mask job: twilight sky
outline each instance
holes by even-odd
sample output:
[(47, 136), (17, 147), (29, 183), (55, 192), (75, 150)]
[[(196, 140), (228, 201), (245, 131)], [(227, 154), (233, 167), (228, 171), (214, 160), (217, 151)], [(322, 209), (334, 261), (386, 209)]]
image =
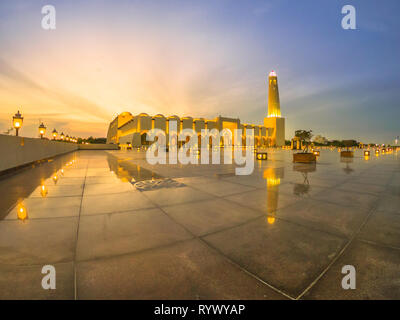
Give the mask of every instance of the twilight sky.
[[(345, 1), (295, 0), (260, 1), (256, 0), (118, 0), (76, 0), (72, 1), (50, 0), (0, 0), (0, 134), (10, 128), (12, 116), (19, 108), (25, 118), (21, 136), (36, 136), (39, 121), (43, 121), (51, 132), (53, 128), (75, 136), (105, 136), (109, 123), (118, 113), (123, 112), (172, 115), (214, 118), (219, 115), (238, 117), (244, 122), (261, 124), (266, 113), (267, 89), (267, 75), (272, 68), (278, 73), (282, 115), (286, 118), (286, 139), (292, 138), (295, 129), (309, 129), (330, 139), (354, 138), (366, 142), (391, 143), (400, 132), (400, 0), (349, 0)], [(57, 29), (50, 32), (41, 28), (41, 8), (48, 3), (56, 7)], [(357, 30), (344, 30), (341, 26), (341, 7), (346, 4), (355, 5), (357, 16)]]

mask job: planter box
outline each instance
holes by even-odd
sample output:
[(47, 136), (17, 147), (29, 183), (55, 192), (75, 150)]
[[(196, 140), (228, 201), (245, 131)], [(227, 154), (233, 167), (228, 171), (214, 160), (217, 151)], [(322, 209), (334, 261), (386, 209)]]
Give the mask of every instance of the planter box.
[(346, 157), (350, 158), (354, 157), (354, 152), (352, 151), (341, 151), (341, 157)]
[(293, 156), (293, 162), (298, 163), (309, 163), (316, 162), (316, 155), (315, 155), (312, 153), (294, 153)]

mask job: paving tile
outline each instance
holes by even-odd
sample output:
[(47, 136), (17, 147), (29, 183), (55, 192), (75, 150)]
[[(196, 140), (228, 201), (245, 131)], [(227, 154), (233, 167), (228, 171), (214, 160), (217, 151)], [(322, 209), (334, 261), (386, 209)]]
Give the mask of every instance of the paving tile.
[(376, 242), (385, 245), (392, 246), (400, 248), (400, 214), (396, 214), (388, 212), (375, 211), (371, 216), (362, 230), (358, 236), (358, 238)]
[(400, 213), (400, 196), (394, 196), (389, 194), (385, 194), (387, 195), (382, 196), (378, 202), (376, 210), (378, 211), (382, 211), (396, 213)]
[(379, 197), (371, 194), (364, 194), (356, 192), (344, 191), (339, 190), (335, 189), (330, 189), (329, 192), (325, 192), (319, 193), (313, 197), (314, 199), (339, 204), (343, 206), (349, 206), (368, 209), (372, 208), (377, 202)]
[(163, 210), (176, 221), (181, 224), (191, 232), (196, 235), (201, 235), (237, 225), (254, 218), (260, 216), (260, 212), (235, 204), (223, 199), (216, 199), (214, 200), (206, 200), (201, 202), (189, 203), (165, 207)]
[[(42, 198), (35, 197), (31, 198), (28, 198), (22, 201), (21, 203), (25, 208), (27, 212), (29, 220), (36, 219), (52, 218), (69, 217), (75, 217), (79, 215), (80, 206), (81, 202), (81, 197), (48, 197)], [(13, 208), (5, 218), (7, 220), (17, 220), (18, 218), (17, 214), (19, 209), (18, 205)]]
[(50, 185), (43, 184), (42, 186), (38, 186), (31, 194), (28, 198), (37, 198), (60, 197), (68, 197), (73, 196), (78, 197), (82, 196), (83, 188), (84, 187), (80, 184), (76, 185), (54, 185), (50, 184)]
[(67, 261), (72, 261), (75, 251), (75, 244), (78, 218), (71, 218), (43, 219), (28, 219), (23, 222), (19, 220), (13, 221), (0, 221), (0, 265), (50, 264)]
[(165, 188), (154, 190), (141, 192), (153, 202), (160, 206), (165, 206), (183, 203), (187, 203), (191, 202), (204, 200), (213, 198), (213, 196), (204, 192), (188, 187), (180, 187), (176, 188)]
[(270, 284), (294, 297), (300, 294), (327, 266), (344, 245), (345, 240), (336, 236), (314, 230), (277, 219), (271, 225), (265, 217), (238, 227), (223, 231), (204, 237), (205, 241), (242, 266)]
[(278, 210), (276, 217), (295, 222), (305, 226), (319, 230), (336, 234), (349, 238), (353, 233), (357, 231), (369, 213), (368, 209), (355, 207), (348, 207), (330, 203), (310, 199), (306, 199), (291, 206)]
[(285, 299), (285, 297), (245, 273), (208, 248), (198, 240), (192, 240), (177, 244), (168, 247), (136, 254), (85, 262), (77, 263), (77, 290), (79, 299)]
[(97, 259), (97, 258), (123, 254), (165, 245), (191, 238), (192, 236), (172, 220), (163, 212), (159, 209), (144, 209), (123, 213), (110, 214), (91, 216), (82, 216), (80, 222), (77, 252), (77, 259), (82, 260)]
[(209, 193), (215, 196), (220, 197), (226, 196), (239, 193), (255, 190), (255, 188), (238, 184), (227, 182), (225, 182), (221, 180), (215, 182), (203, 184), (193, 185), (192, 187), (196, 189), (200, 190), (204, 192)]
[(45, 275), (41, 273), (43, 265), (27, 266), (0, 266), (0, 300), (51, 300), (74, 299), (74, 280), (73, 263), (71, 262), (66, 263), (54, 264), (56, 272), (56, 288), (46, 290), (41, 286), (42, 280)]
[(291, 196), (284, 194), (279, 194), (274, 188), (269, 190), (257, 190), (231, 196), (225, 197), (226, 200), (235, 202), (256, 210), (265, 212), (270, 213), (301, 200), (301, 199)]
[(110, 213), (128, 211), (139, 209), (150, 208), (155, 207), (141, 192), (137, 191), (130, 191), (121, 193), (84, 196), (82, 202), (82, 208), (81, 215), (89, 215)]
[[(311, 289), (308, 293), (304, 295), (304, 299), (362, 299), (366, 300), (373, 299), (400, 299), (400, 250), (364, 243), (356, 240), (333, 265), (328, 271)], [(341, 283), (345, 274), (340, 273), (344, 265), (351, 265), (355, 267), (356, 273), (356, 289), (343, 290)]]
[(96, 184), (91, 184), (85, 185), (84, 192), (84, 196), (92, 195), (111, 194), (116, 194), (129, 191), (135, 191), (135, 189), (131, 183), (127, 182), (116, 182), (112, 183)]

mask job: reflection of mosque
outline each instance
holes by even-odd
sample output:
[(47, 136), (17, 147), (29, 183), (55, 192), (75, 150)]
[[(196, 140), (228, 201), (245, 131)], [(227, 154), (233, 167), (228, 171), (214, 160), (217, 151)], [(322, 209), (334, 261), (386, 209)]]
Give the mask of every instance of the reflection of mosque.
[(284, 167), (279, 168), (269, 168), (265, 169), (263, 173), (263, 177), (267, 182), (267, 222), (272, 225), (275, 221), (276, 213), (279, 197), (279, 187), (281, 180), (284, 176)]
[(119, 159), (109, 153), (107, 158), (110, 170), (123, 182), (129, 182), (133, 183), (139, 181), (156, 179), (162, 177), (149, 170), (145, 169), (138, 165), (132, 163), (130, 158), (126, 159)]

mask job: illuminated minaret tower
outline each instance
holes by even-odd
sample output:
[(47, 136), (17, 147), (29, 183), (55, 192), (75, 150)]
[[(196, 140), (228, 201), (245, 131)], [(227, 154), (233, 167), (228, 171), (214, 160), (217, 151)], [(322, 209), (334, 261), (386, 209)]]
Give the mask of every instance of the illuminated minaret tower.
[(271, 146), (283, 146), (285, 143), (285, 119), (281, 117), (280, 103), (278, 86), (277, 75), (275, 71), (270, 71), (268, 79), (268, 113), (266, 118), (264, 118), (264, 125), (268, 128), (269, 136), (271, 140)]
[(268, 82), (269, 82), (268, 93), (268, 117), (281, 117), (279, 94), (277, 78), (276, 72), (272, 70), (269, 75)]

